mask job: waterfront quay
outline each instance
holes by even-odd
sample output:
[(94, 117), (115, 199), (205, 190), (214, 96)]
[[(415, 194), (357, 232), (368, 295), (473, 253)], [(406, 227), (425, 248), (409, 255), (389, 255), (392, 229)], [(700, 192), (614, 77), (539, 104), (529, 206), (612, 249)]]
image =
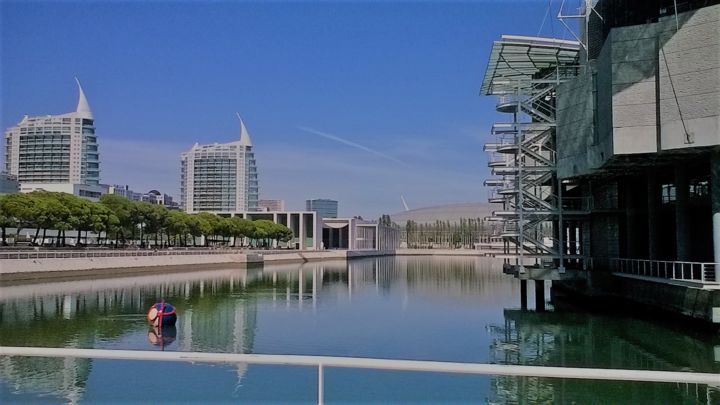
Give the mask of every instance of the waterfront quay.
[(64, 277), (109, 275), (121, 273), (135, 273), (172, 271), (182, 267), (187, 271), (193, 271), (188, 266), (228, 265), (251, 266), (261, 266), (266, 263), (299, 262), (345, 259), (349, 257), (365, 257), (392, 254), (392, 251), (355, 251), (339, 250), (317, 251), (301, 251), (285, 249), (273, 250), (229, 249), (179, 249), (151, 250), (147, 249), (101, 250), (56, 250), (0, 251), (0, 280), (7, 281), (31, 280)]
[[(321, 261), (347, 261), (353, 258), (388, 256), (409, 257), (488, 258), (503, 261), (502, 272), (519, 280), (520, 286), (519, 304), (523, 309), (528, 307), (528, 297), (534, 296), (536, 308), (544, 311), (546, 299), (556, 293), (572, 297), (582, 304), (619, 310), (618, 303), (640, 305), (647, 310), (645, 315), (651, 317), (667, 314), (698, 321), (710, 325), (720, 325), (720, 284), (698, 282), (689, 276), (702, 270), (702, 263), (669, 264), (656, 268), (651, 261), (620, 262), (615, 272), (584, 271), (570, 268), (561, 273), (552, 269), (527, 266), (522, 274), (514, 267), (507, 264), (506, 254), (470, 249), (407, 249), (385, 250), (329, 250), (303, 251), (286, 249), (178, 248), (167, 249), (15, 250), (0, 251), (0, 281), (14, 283), (50, 281), (54, 279), (110, 277), (137, 274), (159, 274), (201, 271), (232, 266), (237, 268), (260, 267), (281, 263), (303, 263)], [(593, 284), (592, 290), (586, 287), (590, 279)]]

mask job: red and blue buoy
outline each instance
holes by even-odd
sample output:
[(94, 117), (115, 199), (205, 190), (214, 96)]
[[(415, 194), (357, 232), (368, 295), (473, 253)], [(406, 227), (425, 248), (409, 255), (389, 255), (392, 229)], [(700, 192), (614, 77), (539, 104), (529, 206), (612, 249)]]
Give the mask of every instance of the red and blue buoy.
[(170, 303), (160, 302), (152, 305), (149, 310), (147, 316), (148, 321), (152, 323), (155, 327), (166, 326), (174, 326), (177, 320), (176, 309)]

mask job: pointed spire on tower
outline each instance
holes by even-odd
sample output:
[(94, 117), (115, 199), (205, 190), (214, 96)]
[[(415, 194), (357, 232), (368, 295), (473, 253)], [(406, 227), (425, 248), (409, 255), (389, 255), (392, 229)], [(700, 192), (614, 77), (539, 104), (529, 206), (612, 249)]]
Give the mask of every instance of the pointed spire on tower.
[(81, 85), (77, 77), (75, 77), (76, 82), (78, 86), (79, 94), (78, 104), (76, 110), (79, 113), (83, 113), (87, 114), (89, 118), (93, 118), (92, 112), (89, 105), (84, 93)]
[(241, 130), (240, 139), (240, 145), (247, 146), (252, 146), (252, 143), (248, 132), (241, 117), (240, 117), (239, 113), (235, 113), (240, 121)]

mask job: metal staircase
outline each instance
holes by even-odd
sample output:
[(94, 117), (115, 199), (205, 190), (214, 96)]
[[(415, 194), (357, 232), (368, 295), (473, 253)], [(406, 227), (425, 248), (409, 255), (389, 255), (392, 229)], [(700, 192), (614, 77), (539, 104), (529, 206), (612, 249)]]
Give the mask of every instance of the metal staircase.
[[(488, 165), (493, 176), (484, 183), (491, 190), (488, 202), (503, 206), (486, 219), (503, 222), (498, 235), (504, 238), (506, 263), (522, 273), (527, 265), (550, 267), (563, 271), (567, 259), (582, 260), (577, 253), (568, 257), (567, 252), (574, 252), (564, 240), (563, 217), (584, 215), (588, 210), (587, 204), (563, 201), (562, 191), (565, 187), (556, 175), (555, 113), (557, 85), (576, 75), (578, 44), (544, 38), (504, 37), (502, 41), (496, 41), (483, 85), (486, 94), (499, 96), (496, 111), (511, 115), (510, 122), (495, 123), (491, 130), (493, 141), (486, 144), (484, 150), (490, 154)], [(567, 50), (566, 59), (558, 57)]]

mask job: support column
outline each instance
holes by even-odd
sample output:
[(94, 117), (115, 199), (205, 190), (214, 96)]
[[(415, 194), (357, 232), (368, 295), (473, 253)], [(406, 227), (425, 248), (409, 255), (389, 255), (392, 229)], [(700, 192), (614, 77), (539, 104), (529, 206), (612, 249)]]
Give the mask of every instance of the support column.
[(623, 182), (622, 189), (624, 195), (623, 198), (625, 206), (625, 214), (626, 218), (625, 225), (625, 258), (638, 258), (637, 245), (636, 239), (637, 235), (637, 224), (636, 217), (637, 213), (636, 200), (634, 193), (636, 192), (635, 187), (636, 183), (634, 177), (626, 177)]
[(651, 260), (659, 259), (658, 236), (658, 216), (661, 193), (660, 186), (656, 173), (654, 171), (648, 170), (647, 175), (647, 187), (648, 239), (648, 258)]
[(304, 213), (300, 213), (299, 216), (299, 250), (305, 250), (305, 222)]
[(520, 279), (520, 286), (521, 288), (520, 293), (521, 305), (521, 309), (526, 310), (527, 308), (527, 280), (522, 279), (521, 281)]
[(322, 226), (318, 227), (318, 216), (317, 213), (313, 213), (311, 217), (313, 222), (312, 229), (312, 242), (313, 240), (312, 246), (313, 246), (312, 250), (316, 250), (320, 249), (321, 244), (322, 240), (322, 235), (320, 235), (318, 240), (318, 228), (320, 229), (320, 234), (322, 231)]
[(544, 280), (534, 280), (535, 290), (535, 299), (536, 311), (540, 312), (545, 311), (545, 297)]
[(714, 263), (716, 263), (715, 270), (715, 280), (720, 281), (720, 151), (714, 151), (711, 155), (710, 160), (711, 168), (710, 166), (711, 178), (710, 182), (711, 194), (712, 219), (713, 231)]
[(688, 215), (688, 207), (689, 194), (688, 175), (686, 167), (680, 164), (675, 167), (675, 184), (676, 194), (675, 209), (676, 231), (676, 246), (677, 260), (682, 261), (690, 261), (689, 246), (690, 241)]

